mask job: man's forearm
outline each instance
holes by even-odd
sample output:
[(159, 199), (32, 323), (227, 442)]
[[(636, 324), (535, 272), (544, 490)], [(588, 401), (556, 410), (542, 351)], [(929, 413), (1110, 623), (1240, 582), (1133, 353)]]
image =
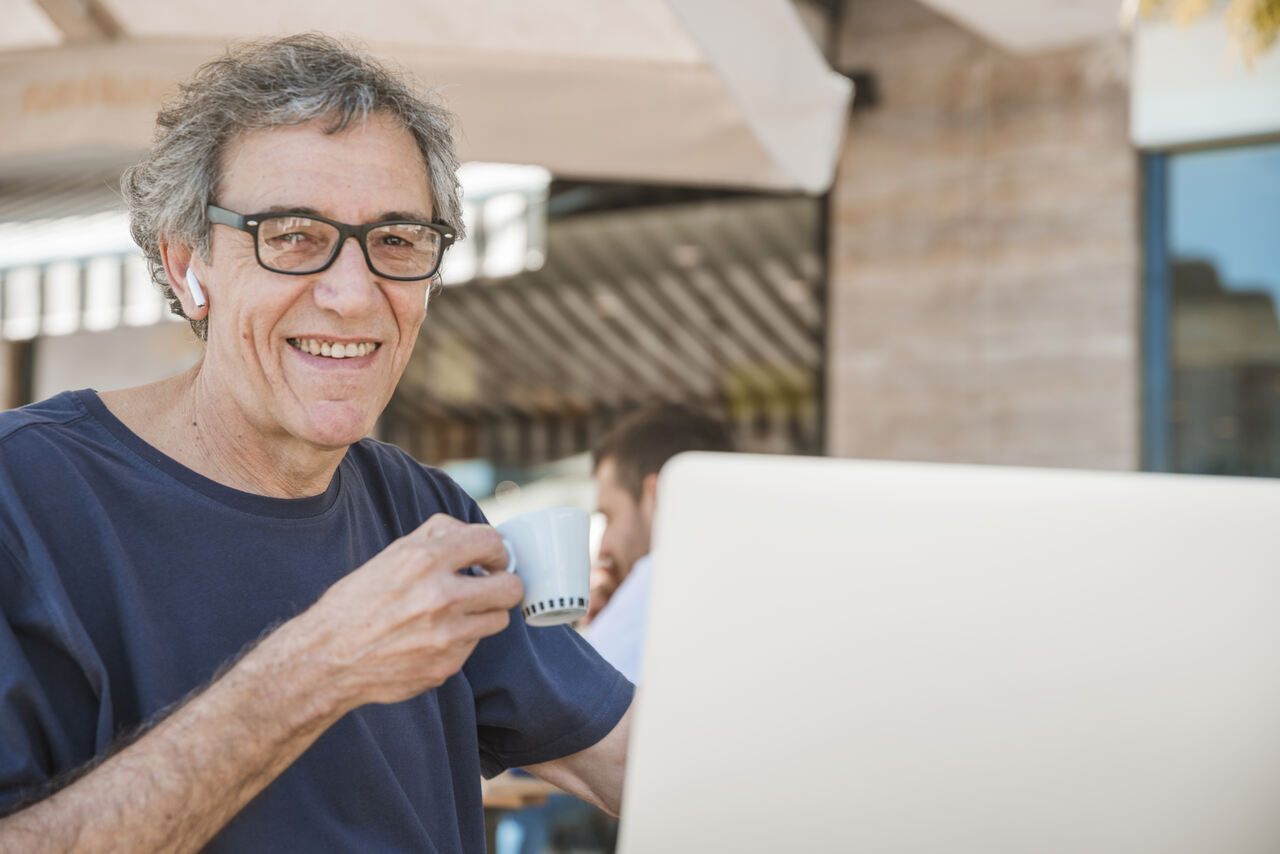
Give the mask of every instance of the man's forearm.
[(322, 694), (323, 675), (296, 647), (296, 632), (287, 623), (197, 696), (173, 712), (142, 737), (75, 782), (47, 798), (0, 821), (0, 853), (11, 854), (40, 851), (102, 851), (173, 852), (197, 850), (341, 716), (346, 707)]
[(628, 709), (613, 730), (593, 746), (564, 758), (545, 763), (526, 766), (525, 770), (616, 816), (621, 810), (632, 708)]

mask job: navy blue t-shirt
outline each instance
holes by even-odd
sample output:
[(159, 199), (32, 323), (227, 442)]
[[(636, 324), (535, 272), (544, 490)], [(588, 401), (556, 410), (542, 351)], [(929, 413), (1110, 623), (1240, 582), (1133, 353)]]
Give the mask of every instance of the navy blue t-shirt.
[[(0, 415), (0, 715), (0, 807), (106, 750), (116, 738), (206, 683), (223, 664), (268, 630), (311, 606), (329, 586), (438, 511), (472, 522), (484, 520), (474, 502), (451, 480), (386, 444), (364, 439), (350, 448), (324, 494), (297, 500), (265, 497), (228, 488), (187, 469), (141, 440), (112, 415), (93, 392), (81, 390)], [(633, 688), (570, 629), (528, 627), (515, 609), (508, 630), (481, 641), (461, 671), (439, 687), (406, 702), (360, 707), (343, 717), (213, 839), (207, 851), (483, 851), (480, 777), (510, 767), (557, 759), (595, 744), (614, 727), (631, 701)]]

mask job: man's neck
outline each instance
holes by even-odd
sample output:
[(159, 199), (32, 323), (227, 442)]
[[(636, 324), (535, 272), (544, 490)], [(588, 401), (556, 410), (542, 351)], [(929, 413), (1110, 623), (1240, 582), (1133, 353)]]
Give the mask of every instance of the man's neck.
[(185, 373), (153, 384), (100, 394), (103, 404), (141, 439), (188, 468), (225, 486), (256, 494), (284, 498), (306, 497), (324, 493), (347, 449), (320, 448), (285, 434), (270, 435), (256, 428), (234, 408), (218, 402), (218, 394), (201, 380), (200, 363)]

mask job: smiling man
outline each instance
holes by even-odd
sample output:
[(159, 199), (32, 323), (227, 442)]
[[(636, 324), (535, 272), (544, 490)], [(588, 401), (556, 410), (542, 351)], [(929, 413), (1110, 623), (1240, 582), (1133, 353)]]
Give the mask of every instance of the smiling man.
[(505, 566), (503, 544), (471, 500), (448, 478), (367, 437), (402, 374), (425, 316), (429, 286), (462, 223), (448, 115), (368, 59), (320, 36), (304, 36), (247, 46), (203, 67), (159, 117), (156, 147), (123, 181), (135, 234), (172, 306), (207, 344), (194, 369), (154, 385), (106, 393), (78, 390), (0, 416), (0, 801), (0, 851), (483, 851), (479, 777), (518, 764), (613, 812), (619, 806), (632, 686), (568, 628), (529, 630), (519, 617), (520, 581), (506, 572), (476, 577), (459, 569)]

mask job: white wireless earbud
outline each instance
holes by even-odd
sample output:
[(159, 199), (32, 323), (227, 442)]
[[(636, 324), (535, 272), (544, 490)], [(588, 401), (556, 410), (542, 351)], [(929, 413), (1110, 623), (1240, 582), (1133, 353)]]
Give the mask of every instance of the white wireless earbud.
[(189, 267), (186, 273), (185, 280), (194, 300), (196, 307), (199, 308), (205, 307), (207, 303), (205, 296), (192, 268)]

